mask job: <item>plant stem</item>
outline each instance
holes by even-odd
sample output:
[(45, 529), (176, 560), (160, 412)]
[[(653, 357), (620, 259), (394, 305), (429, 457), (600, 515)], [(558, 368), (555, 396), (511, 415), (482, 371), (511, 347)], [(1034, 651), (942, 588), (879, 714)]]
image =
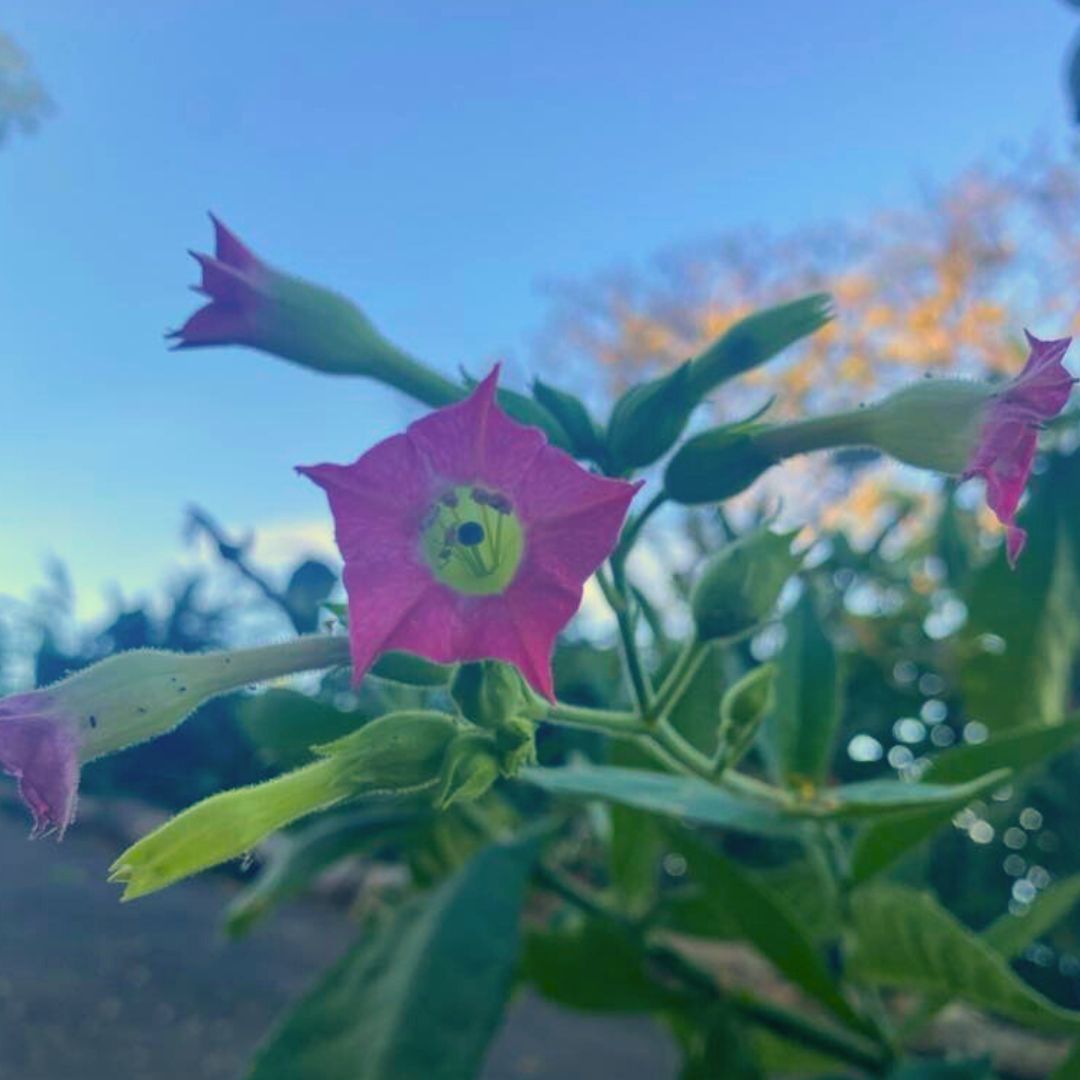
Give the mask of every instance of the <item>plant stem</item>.
[(635, 713), (596, 709), (559, 703), (549, 707), (546, 719), (560, 725), (605, 732), (616, 736), (627, 737), (636, 737), (646, 733), (648, 728)]
[(621, 562), (624, 562), (644, 525), (661, 507), (667, 499), (665, 492), (661, 489), (625, 527), (619, 540), (614, 558)]
[(691, 637), (686, 643), (676, 659), (668, 675), (659, 689), (645, 718), (646, 722), (652, 722), (665, 718), (673, 706), (677, 703), (696, 674), (707, 654), (708, 646), (698, 641), (696, 637)]

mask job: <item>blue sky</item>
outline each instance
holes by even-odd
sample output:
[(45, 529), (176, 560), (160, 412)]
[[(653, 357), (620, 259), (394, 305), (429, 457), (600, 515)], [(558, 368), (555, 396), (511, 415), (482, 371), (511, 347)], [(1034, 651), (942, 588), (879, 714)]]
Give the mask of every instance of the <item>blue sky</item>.
[(131, 589), (154, 583), (179, 552), (178, 532), (184, 503), (200, 500), (230, 522), (264, 525), (283, 551), (298, 534), (315, 539), (326, 513), (319, 493), (291, 472), (296, 462), (349, 459), (415, 415), (411, 404), (367, 382), (330, 380), (237, 349), (168, 354), (160, 336), (192, 311), (194, 270), (184, 251), (210, 244), (205, 210), (214, 209), (269, 260), (352, 294), (390, 336), (444, 370), (505, 355), (520, 382), (530, 374), (530, 343), (547, 310), (539, 281), (586, 276), (617, 260), (644, 260), (659, 248), (730, 228), (808, 224), (903, 199), (921, 178), (945, 178), (1006, 143), (1068, 134), (1061, 82), (1063, 55), (1080, 19), (1056, 0), (869, 0), (624, 3), (556, 0), (474, 4), (145, 0), (7, 0), (0, 23), (32, 56), (60, 109), (38, 134), (0, 147), (0, 491), (0, 592), (23, 597), (39, 580), (47, 552), (65, 557), (88, 602), (111, 580)]

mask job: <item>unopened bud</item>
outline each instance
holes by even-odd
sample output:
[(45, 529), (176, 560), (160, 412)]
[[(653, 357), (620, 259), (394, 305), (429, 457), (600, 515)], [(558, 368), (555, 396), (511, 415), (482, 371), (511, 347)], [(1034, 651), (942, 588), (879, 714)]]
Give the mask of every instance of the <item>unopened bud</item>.
[(737, 638), (756, 628), (772, 611), (785, 584), (801, 565), (802, 556), (791, 554), (791, 543), (795, 533), (778, 534), (763, 527), (724, 547), (706, 563), (704, 570), (692, 593), (691, 604), (699, 641)]

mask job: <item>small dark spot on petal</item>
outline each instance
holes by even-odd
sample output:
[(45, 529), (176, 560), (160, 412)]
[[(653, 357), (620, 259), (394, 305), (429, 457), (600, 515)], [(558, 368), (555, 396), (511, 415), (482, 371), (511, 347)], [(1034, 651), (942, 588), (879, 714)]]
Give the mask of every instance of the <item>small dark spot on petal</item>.
[(88, 719), (89, 724), (91, 728), (97, 728), (97, 721), (95, 716), (91, 715)]

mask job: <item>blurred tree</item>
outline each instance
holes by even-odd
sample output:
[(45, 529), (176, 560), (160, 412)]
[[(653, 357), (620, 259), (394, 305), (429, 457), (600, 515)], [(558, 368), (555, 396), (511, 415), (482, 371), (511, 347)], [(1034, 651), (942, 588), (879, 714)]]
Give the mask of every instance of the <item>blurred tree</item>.
[(0, 32), (0, 145), (16, 130), (26, 133), (34, 132), (44, 118), (53, 110), (54, 104), (38, 78), (27, 56), (10, 37)]

